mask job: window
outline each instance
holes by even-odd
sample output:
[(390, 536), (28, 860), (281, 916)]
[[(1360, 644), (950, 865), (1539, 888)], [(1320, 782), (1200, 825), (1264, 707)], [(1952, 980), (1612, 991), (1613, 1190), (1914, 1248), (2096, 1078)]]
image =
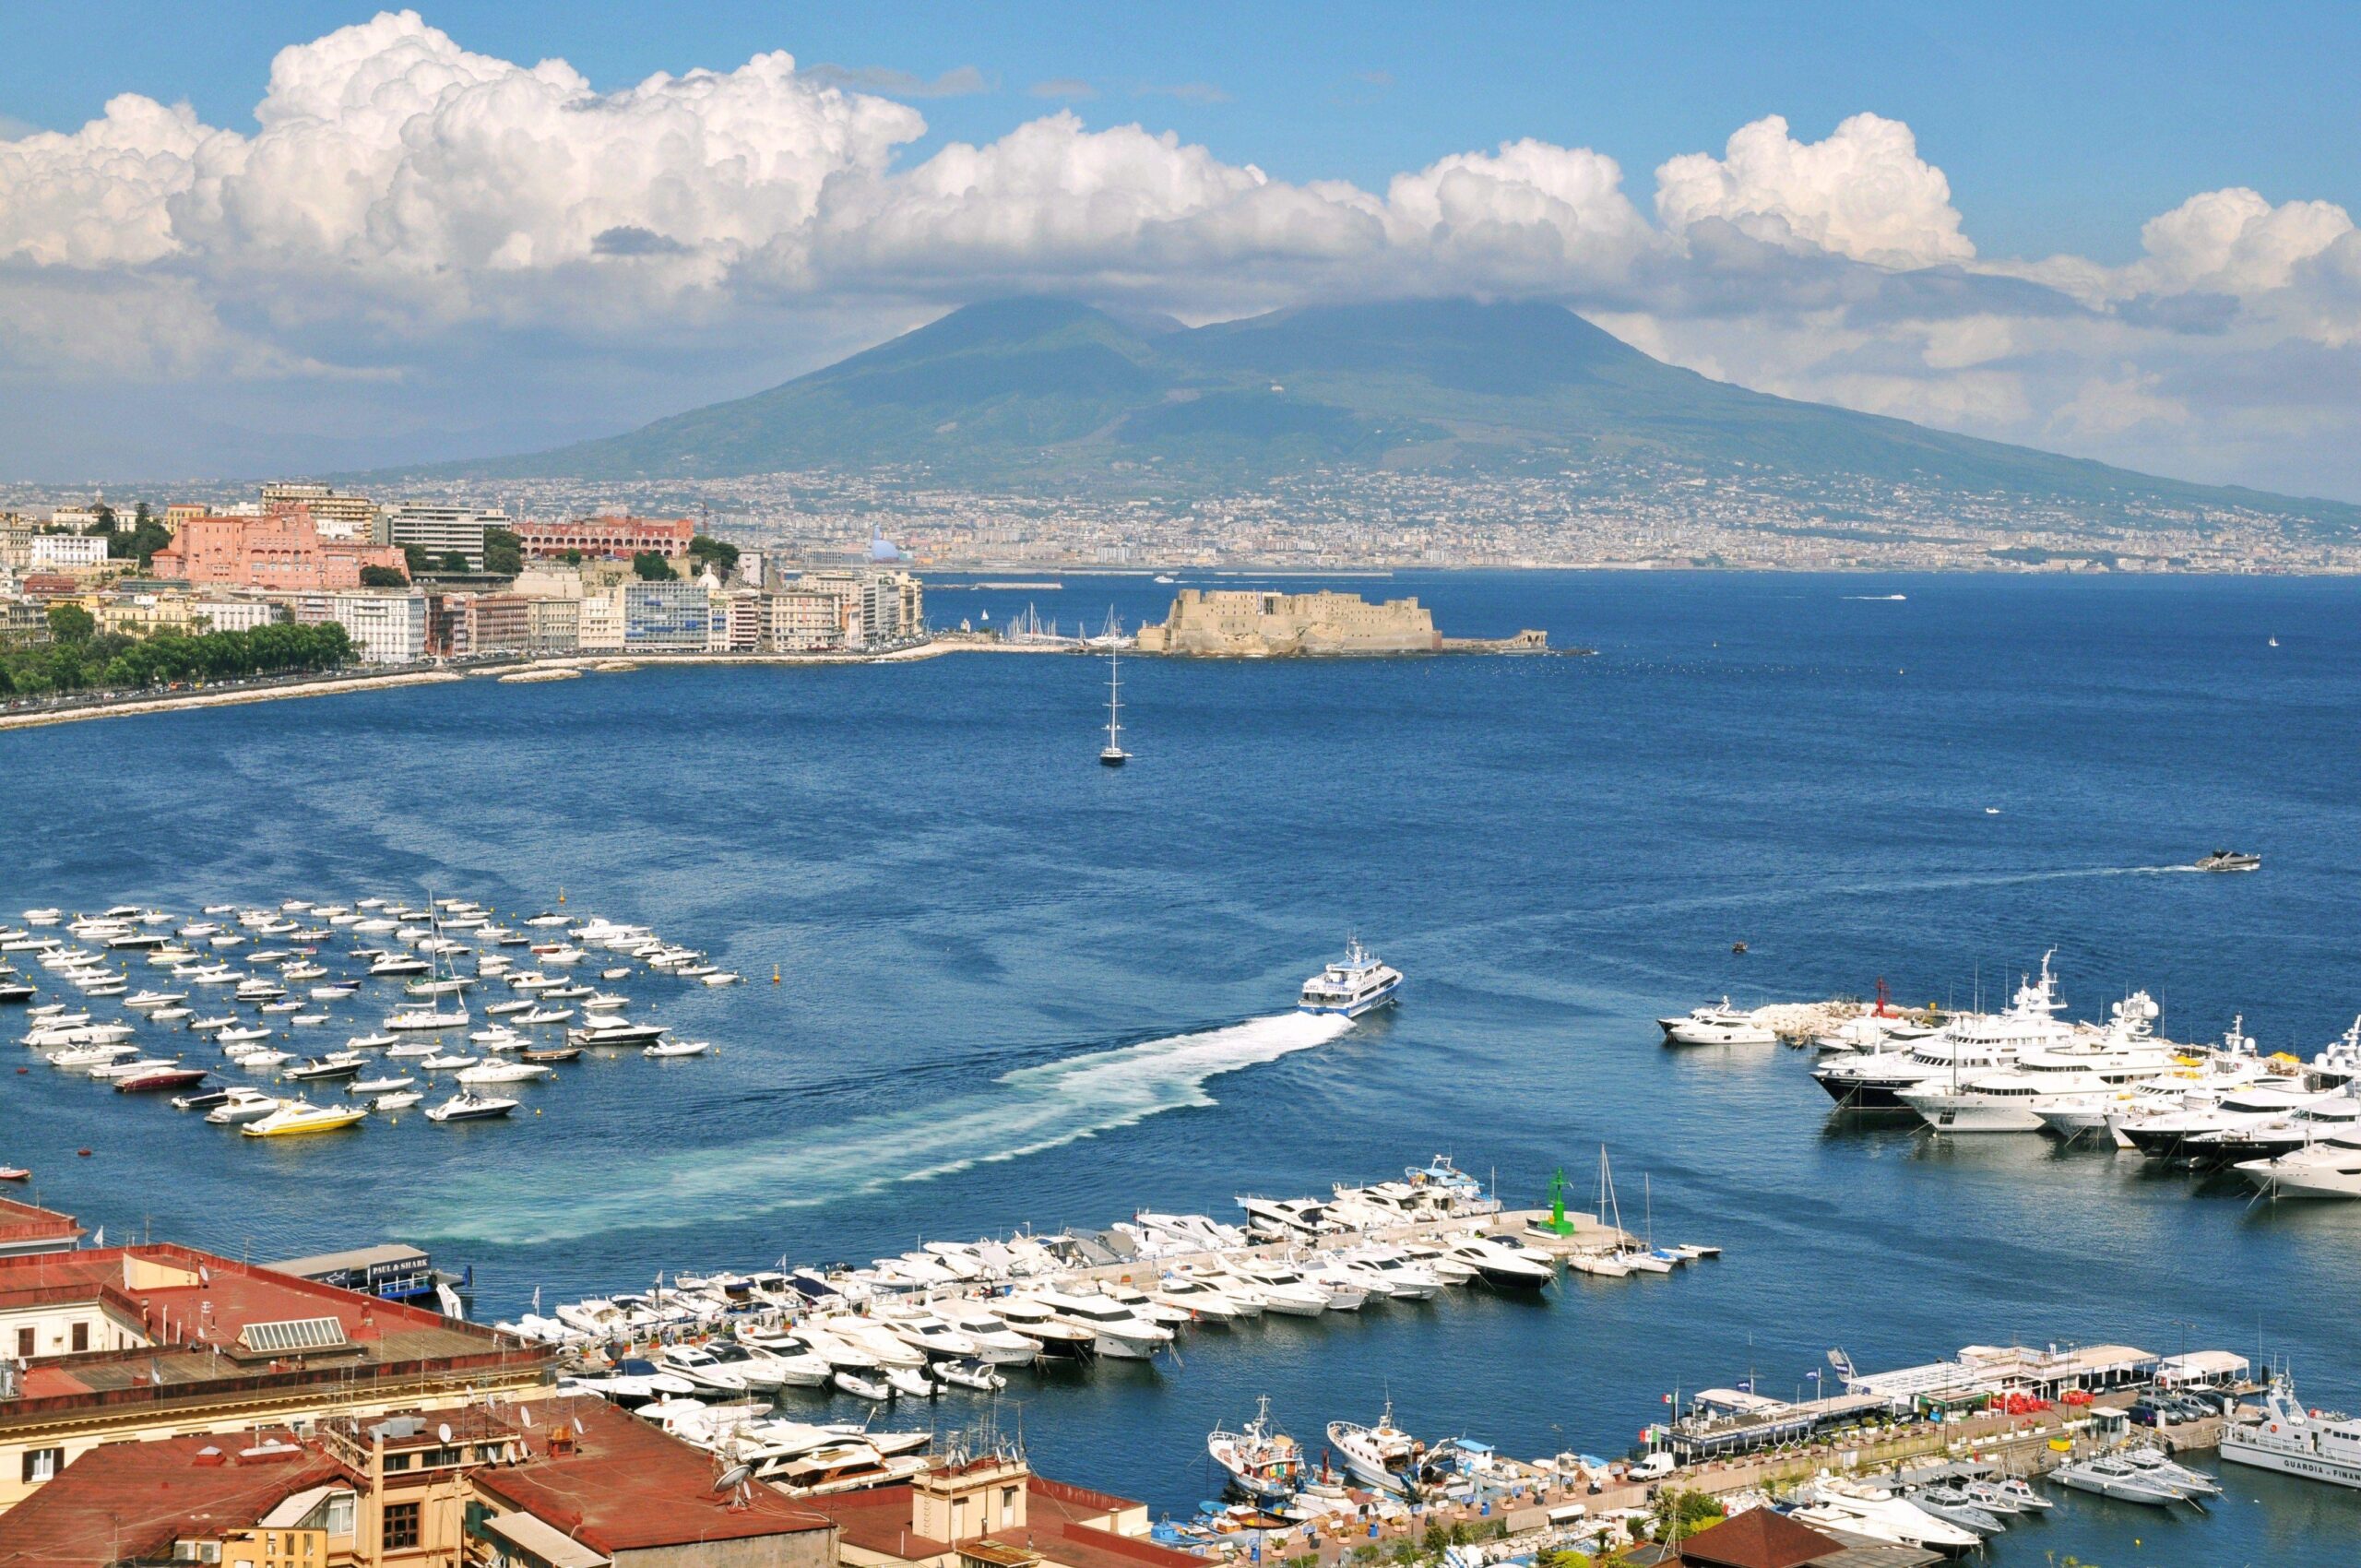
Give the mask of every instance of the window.
[(33, 1326), (20, 1326), (17, 1333), (17, 1354), (20, 1360), (30, 1360), (35, 1354), (36, 1332)]
[(383, 1509), (381, 1543), (384, 1550), (414, 1550), (420, 1543), (421, 1504), (417, 1502), (386, 1503)]
[(29, 1483), (43, 1482), (54, 1478), (64, 1464), (64, 1452), (60, 1446), (26, 1450), (22, 1459), (22, 1480)]
[(338, 1493), (326, 1500), (324, 1527), (326, 1534), (333, 1537), (352, 1537), (355, 1532), (356, 1498), (352, 1493)]
[(89, 1325), (83, 1322), (76, 1322), (71, 1326), (71, 1350), (77, 1353), (87, 1351), (89, 1347)]

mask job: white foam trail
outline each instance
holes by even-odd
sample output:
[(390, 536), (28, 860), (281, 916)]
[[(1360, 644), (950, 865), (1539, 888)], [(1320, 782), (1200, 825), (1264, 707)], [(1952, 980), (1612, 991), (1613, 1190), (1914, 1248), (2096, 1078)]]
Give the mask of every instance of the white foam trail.
[(603, 1160), (594, 1171), (570, 1162), (467, 1180), (458, 1190), (440, 1194), (413, 1221), (451, 1239), (559, 1242), (619, 1228), (667, 1228), (710, 1222), (718, 1211), (737, 1216), (823, 1204), (899, 1182), (942, 1176), (979, 1164), (1037, 1153), (1179, 1108), (1211, 1106), (1208, 1080), (1334, 1040), (1352, 1027), (1344, 1017), (1289, 1013), (1012, 1071), (974, 1093), (931, 1102), (922, 1109), (794, 1131), (776, 1138), (658, 1157), (642, 1164)]

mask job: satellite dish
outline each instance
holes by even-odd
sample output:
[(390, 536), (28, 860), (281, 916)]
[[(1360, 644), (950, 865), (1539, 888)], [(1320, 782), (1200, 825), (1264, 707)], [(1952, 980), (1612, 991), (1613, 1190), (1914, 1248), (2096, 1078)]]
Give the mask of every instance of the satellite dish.
[(571, 1425), (574, 1431), (577, 1436), (585, 1435), (585, 1429), (579, 1417), (575, 1416), (571, 1419)]
[(751, 1479), (751, 1467), (744, 1464), (739, 1464), (725, 1471), (714, 1483), (712, 1491), (718, 1494), (729, 1491)]
[(440, 1442), (447, 1445), (452, 1442), (453, 1433), (448, 1422), (438, 1424), (437, 1434)]
[(519, 1412), (523, 1425), (529, 1430), (535, 1424), (528, 1407), (519, 1407)]

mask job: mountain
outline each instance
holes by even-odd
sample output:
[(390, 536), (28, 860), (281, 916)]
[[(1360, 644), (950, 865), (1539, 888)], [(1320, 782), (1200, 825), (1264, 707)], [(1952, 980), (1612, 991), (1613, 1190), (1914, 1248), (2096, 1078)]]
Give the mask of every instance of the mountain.
[(2339, 534), (2361, 529), (2361, 507), (2173, 481), (1863, 413), (1754, 392), (1656, 361), (1559, 306), (1434, 300), (1299, 308), (1192, 329), (1156, 316), (1119, 316), (1072, 301), (1026, 297), (972, 305), (877, 347), (754, 396), (683, 412), (627, 434), (524, 457), (446, 465), (428, 472), (451, 478), (625, 480), (724, 477), (793, 469), (922, 466), (938, 481), (1043, 488), (1240, 486), (1315, 465), (1442, 469), (1464, 472), (1559, 471), (1571, 463), (1762, 471), (1836, 493), (1857, 481), (2074, 507), (2079, 512), (2244, 507)]

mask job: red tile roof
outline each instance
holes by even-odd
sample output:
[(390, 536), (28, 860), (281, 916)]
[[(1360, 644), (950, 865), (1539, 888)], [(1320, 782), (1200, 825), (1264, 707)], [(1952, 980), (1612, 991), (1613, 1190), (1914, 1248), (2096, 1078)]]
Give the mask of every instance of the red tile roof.
[(240, 1451), (258, 1445), (251, 1433), (202, 1435), (102, 1445), (80, 1457), (0, 1518), (0, 1568), (76, 1568), (168, 1554), (173, 1539), (247, 1527), (286, 1498), (310, 1487), (355, 1478), (314, 1447), (267, 1457), (242, 1458)]
[[(758, 1483), (742, 1507), (712, 1490), (718, 1473), (713, 1457), (599, 1400), (580, 1399), (531, 1403), (528, 1442), (534, 1456), (524, 1464), (473, 1471), (475, 1486), (540, 1517), (542, 1521), (606, 1554), (706, 1540), (744, 1538), (825, 1529), (833, 1523), (827, 1515)], [(584, 1428), (571, 1453), (550, 1453), (552, 1434), (569, 1432), (576, 1418)]]
[(1680, 1542), (1679, 1562), (1700, 1568), (1798, 1568), (1844, 1549), (1842, 1542), (1767, 1508), (1757, 1507), (1740, 1513)]

